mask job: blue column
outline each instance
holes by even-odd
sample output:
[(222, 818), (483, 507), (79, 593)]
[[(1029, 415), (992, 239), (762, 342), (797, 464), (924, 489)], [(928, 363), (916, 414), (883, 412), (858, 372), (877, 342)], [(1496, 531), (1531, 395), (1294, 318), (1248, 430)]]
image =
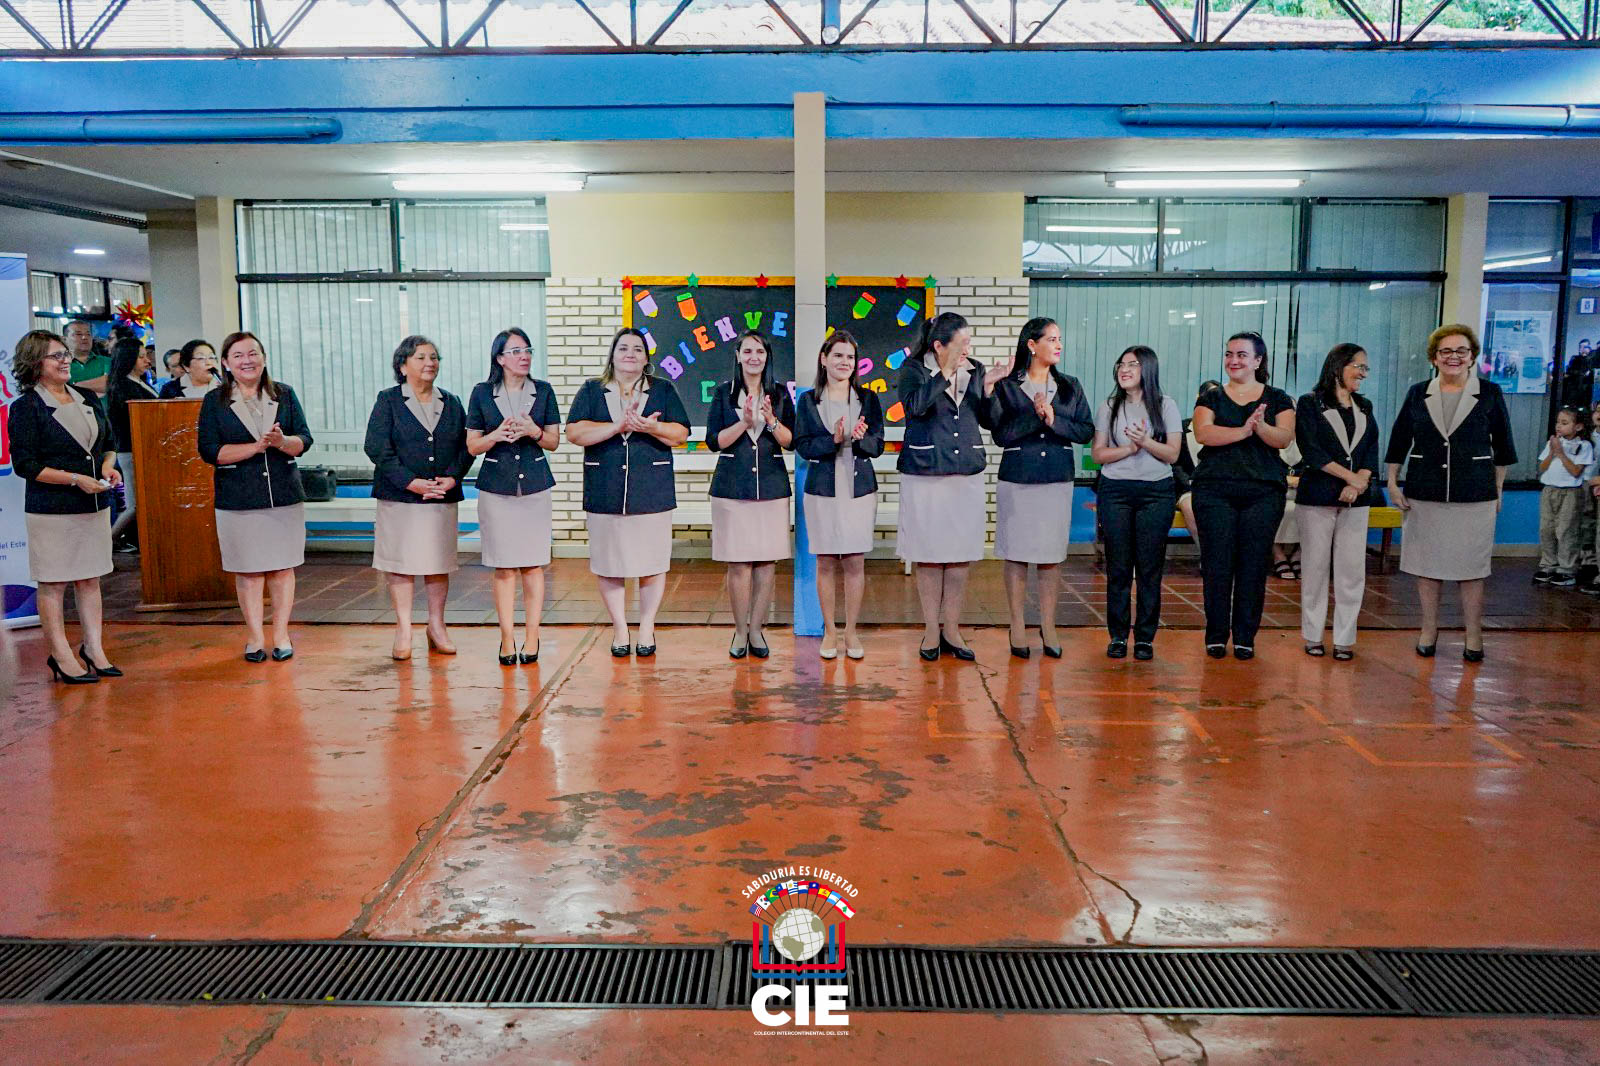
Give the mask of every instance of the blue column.
[[(816, 559), (810, 550), (804, 515), (803, 495), (809, 462), (795, 452), (795, 478), (793, 499), (795, 511), (795, 544), (793, 590), (793, 615), (795, 636), (820, 637), (823, 632), (823, 622), (816, 587)], [(808, 387), (797, 389), (797, 397), (807, 391)]]

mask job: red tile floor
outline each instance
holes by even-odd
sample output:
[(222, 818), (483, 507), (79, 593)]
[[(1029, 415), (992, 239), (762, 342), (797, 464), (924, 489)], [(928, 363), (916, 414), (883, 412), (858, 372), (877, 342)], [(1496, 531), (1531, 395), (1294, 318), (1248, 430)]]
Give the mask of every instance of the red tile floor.
[[(861, 887), (851, 933), (856, 942), (1600, 947), (1591, 874), (1600, 862), (1600, 707), (1593, 680), (1600, 653), (1588, 599), (1533, 590), (1504, 564), (1490, 598), (1505, 597), (1484, 665), (1465, 665), (1448, 634), (1436, 659), (1418, 660), (1403, 626), (1404, 579), (1375, 579), (1373, 622), (1351, 664), (1305, 658), (1292, 629), (1264, 633), (1254, 663), (1206, 660), (1195, 631), (1164, 635), (1155, 663), (1108, 662), (1096, 628), (1066, 630), (1062, 661), (1009, 659), (1004, 628), (973, 628), (977, 664), (918, 661), (911, 628), (875, 630), (865, 662), (819, 661), (815, 642), (771, 630), (772, 659), (728, 661), (725, 628), (709, 625), (718, 574), (706, 565), (677, 567), (671, 608), (692, 624), (663, 629), (655, 660), (612, 660), (603, 624), (550, 624), (538, 666), (499, 668), (492, 627), (459, 627), (460, 655), (391, 663), (385, 625), (300, 625), (292, 663), (244, 664), (234, 626), (114, 621), (108, 643), (128, 677), (70, 691), (45, 682), (38, 633), (21, 633), (22, 678), (0, 735), (0, 936), (714, 942), (748, 931), (744, 883), (777, 864), (815, 859)], [(786, 1061), (822, 1055), (844, 1062), (1531, 1064), (1600, 1062), (1600, 1023), (1581, 1021), (855, 1014), (845, 1041), (773, 1044), (743, 1011), (522, 1011), (326, 1008), (0, 1008), (0, 1063), (525, 1063)], [(371, 595), (368, 571), (320, 558), (306, 567), (307, 621)], [(558, 564), (551, 610), (592, 611), (581, 564)], [(881, 610), (906, 610), (907, 580), (890, 570), (872, 575)], [(1094, 575), (1084, 566), (1066, 575), (1085, 612), (1094, 609)], [(974, 605), (1003, 613), (992, 579), (978, 579)], [(470, 578), (459, 581), (457, 610), (482, 613)], [(1545, 631), (1511, 631), (1510, 618), (1538, 618)]]

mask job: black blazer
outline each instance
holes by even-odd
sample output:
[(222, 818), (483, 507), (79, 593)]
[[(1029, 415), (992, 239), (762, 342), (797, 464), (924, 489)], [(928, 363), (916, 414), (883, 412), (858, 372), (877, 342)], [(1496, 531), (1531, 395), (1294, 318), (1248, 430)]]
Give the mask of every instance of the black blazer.
[(183, 387), (181, 375), (172, 379), (162, 386), (159, 392), (158, 399), (178, 399), (185, 398)]
[[(462, 483), (474, 459), (466, 449), (466, 414), (458, 398), (436, 386), (435, 390), (444, 402), (439, 421), (431, 435), (408, 407), (400, 385), (379, 392), (367, 425), (364, 450), (375, 466), (372, 496), (376, 499), (412, 503), (437, 502), (458, 502), (463, 498)], [(414, 478), (430, 479), (451, 476), (457, 484), (439, 500), (426, 500), (406, 488)]]
[(968, 358), (969, 381), (958, 405), (945, 391), (950, 381), (940, 371), (926, 367), (930, 356), (906, 361), (899, 377), (899, 397), (904, 409), (906, 425), (902, 449), (897, 460), (897, 471), (911, 475), (968, 475), (981, 472), (987, 463), (980, 429), (993, 429), (991, 406), (983, 392), (984, 366), (975, 360)]
[[(224, 407), (221, 391), (215, 389), (204, 396), (197, 426), (197, 450), (202, 460), (213, 466), (215, 507), (220, 510), (238, 511), (288, 506), (304, 502), (305, 496), (296, 458), (274, 447), (237, 464), (219, 464), (219, 452), (224, 445), (252, 444), (258, 439), (242, 419), (240, 400)], [(280, 383), (275, 407), (268, 399), (267, 419), (278, 424), (286, 436), (302, 437), (307, 450), (314, 443), (302, 409), (292, 388)]]
[(1004, 448), (998, 475), (1000, 481), (1027, 484), (1072, 482), (1076, 476), (1073, 444), (1089, 443), (1094, 437), (1095, 422), (1080, 381), (1051, 367), (1050, 371), (1057, 390), (1052, 402), (1055, 423), (1047, 427), (1036, 413), (1032, 399), (1023, 391), (1021, 379), (1008, 377), (997, 382), (990, 400), (994, 442)]
[(98, 479), (105, 455), (115, 450), (108, 419), (93, 393), (68, 384), (69, 391), (82, 398), (95, 416), (98, 428), (93, 450), (86, 452), (60, 422), (55, 419), (53, 410), (32, 387), (28, 389), (9, 407), (9, 429), (13, 466), (16, 474), (26, 480), (24, 512), (36, 514), (71, 514), (88, 513), (111, 508), (111, 492), (90, 494), (70, 485), (47, 484), (36, 480), (46, 467)]
[(877, 481), (871, 460), (884, 452), (884, 442), (882, 405), (875, 392), (858, 386), (853, 386), (867, 430), (860, 441), (851, 441), (847, 435), (845, 445), (834, 441), (832, 429), (824, 424), (820, 414), (820, 400), (817, 390), (813, 389), (800, 394), (797, 408), (794, 450), (812, 464), (806, 471), (804, 494), (831, 497), (837, 494), (834, 463), (839, 449), (849, 445), (854, 453), (853, 498), (868, 495), (877, 491)]
[[(620, 433), (584, 449), (583, 509), (588, 512), (611, 514), (648, 514), (674, 510), (676, 503), (672, 449), (651, 435), (635, 432), (625, 440)], [(647, 380), (647, 395), (640, 414), (689, 427), (688, 416), (673, 386), (665, 379), (653, 378)], [(568, 412), (568, 424), (580, 421), (611, 422), (603, 383), (593, 378), (581, 386)]]
[[(555, 483), (545, 449), (533, 439), (524, 437), (513, 443), (498, 443), (483, 455), (476, 482), (479, 491), (511, 496), (534, 494), (551, 488)], [(466, 429), (487, 433), (495, 431), (506, 420), (495, 398), (496, 387), (482, 381), (474, 387), (468, 402)], [(529, 384), (535, 392), (529, 415), (540, 428), (559, 424), (560, 416), (553, 389), (548, 382), (529, 378)]]
[[(718, 434), (739, 421), (738, 405), (733, 398), (735, 381), (724, 381), (715, 388), (707, 417), (705, 442), (709, 450), (721, 453), (713, 475), (708, 495), (719, 498), (754, 501), (788, 498), (792, 495), (789, 477), (783, 458), (783, 450), (770, 432), (763, 431), (753, 443), (748, 433), (742, 433), (728, 449), (722, 449), (718, 443)], [(795, 409), (785, 387), (773, 384), (767, 392), (780, 423), (793, 433), (796, 425)], [(738, 402), (743, 403), (743, 388)]]
[(127, 453), (133, 451), (128, 406), (129, 400), (153, 400), (161, 398), (156, 390), (143, 383), (124, 378), (110, 384), (107, 391), (107, 410), (115, 447), (118, 452)]
[(1499, 385), (1472, 374), (1460, 399), (1454, 426), (1445, 427), (1437, 377), (1412, 385), (1397, 415), (1385, 458), (1386, 463), (1405, 464), (1405, 494), (1416, 499), (1437, 502), (1487, 502), (1498, 498), (1496, 467), (1513, 465), (1517, 461), (1507, 407)]
[[(1302, 459), (1300, 478), (1295, 497), (1298, 506), (1381, 506), (1378, 430), (1371, 403), (1358, 394), (1353, 396), (1356, 435), (1351, 440), (1339, 410), (1324, 407), (1314, 392), (1299, 397), (1296, 407), (1296, 440)], [(1355, 471), (1368, 470), (1373, 475), (1367, 493), (1352, 504), (1340, 504), (1338, 497), (1347, 486), (1346, 482), (1321, 470), (1330, 461)]]

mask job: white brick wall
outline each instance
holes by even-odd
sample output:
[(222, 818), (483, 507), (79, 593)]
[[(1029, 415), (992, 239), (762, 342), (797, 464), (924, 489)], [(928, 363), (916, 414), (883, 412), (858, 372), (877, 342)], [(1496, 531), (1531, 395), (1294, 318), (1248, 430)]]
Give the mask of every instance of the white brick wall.
[[(611, 337), (621, 324), (621, 278), (553, 277), (546, 282), (547, 378), (555, 388), (564, 416), (579, 386), (601, 370)], [(1024, 277), (957, 277), (952, 284), (938, 288), (937, 309), (960, 313), (970, 321), (974, 332), (973, 356), (986, 363), (1012, 359), (1020, 326), (1030, 317), (1028, 283)], [(553, 527), (556, 554), (582, 554), (587, 539), (582, 510), (582, 476), (581, 451), (565, 443), (550, 457), (556, 482)], [(681, 506), (705, 506), (708, 497), (710, 473), (678, 470), (677, 495)], [(703, 554), (709, 546), (709, 530), (704, 527), (679, 527), (676, 544), (692, 554)], [(987, 470), (989, 523), (992, 537), (994, 510), (994, 485), (1000, 451), (990, 443)], [(886, 503), (898, 500), (897, 474), (880, 475), (880, 491)]]

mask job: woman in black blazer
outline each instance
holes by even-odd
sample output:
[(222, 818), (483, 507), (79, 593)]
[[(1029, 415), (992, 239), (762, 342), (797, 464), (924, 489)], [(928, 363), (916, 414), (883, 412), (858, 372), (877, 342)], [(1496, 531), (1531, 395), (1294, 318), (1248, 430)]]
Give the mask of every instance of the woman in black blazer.
[(306, 534), (303, 488), (297, 461), (314, 442), (295, 391), (270, 377), (264, 345), (253, 333), (237, 332), (223, 339), (222, 360), (230, 375), (203, 400), (197, 430), (199, 456), (214, 467), (215, 520), (223, 569), (233, 575), (247, 630), (244, 660), (257, 664), (268, 659), (263, 630), (264, 594), (270, 590), (273, 607), (271, 659), (284, 662), (294, 655), (289, 629), (295, 594), (295, 569), (303, 563)]
[[(550, 383), (530, 377), (533, 345), (525, 331), (514, 327), (498, 334), (492, 343), (488, 379), (473, 388), (467, 411), (467, 449), (473, 456), (483, 456), (478, 476), (478, 517), (483, 565), (494, 569), (493, 588), (500, 634), (499, 662), (503, 666), (538, 662), (546, 567), (551, 561), (552, 490), (555, 483), (546, 454), (560, 445), (560, 415)], [(526, 636), (520, 649), (515, 641), (515, 597), (519, 580), (523, 590)]]
[[(51, 652), (46, 664), (54, 678), (74, 685), (122, 675), (107, 659), (102, 642), (102, 606), (99, 578), (112, 570), (108, 490), (120, 483), (110, 426), (94, 395), (69, 384), (73, 359), (62, 337), (46, 331), (32, 331), (23, 336), (14, 347), (13, 374), (23, 393), (8, 408), (13, 469), (26, 483), (24, 508), (31, 578), (36, 582), (40, 619)], [(84, 639), (75, 655), (65, 631), (64, 602), (67, 585), (72, 583)]]
[[(652, 375), (643, 331), (627, 327), (615, 334), (603, 374), (581, 386), (569, 410), (566, 439), (584, 449), (583, 503), (589, 539), (590, 563), (613, 626), (612, 656), (655, 655), (654, 623), (665, 589), (665, 574), (670, 567), (673, 511), (676, 504), (672, 449), (688, 441), (689, 419), (672, 384)], [(625, 610), (626, 582), (631, 576), (639, 580), (639, 643), (631, 646)]]
[(770, 651), (761, 629), (769, 615), (777, 560), (790, 558), (790, 480), (782, 452), (792, 446), (796, 415), (786, 387), (774, 381), (771, 342), (757, 330), (748, 330), (738, 338), (735, 378), (717, 385), (707, 416), (705, 442), (711, 451), (720, 453), (709, 489), (712, 514), (712, 560), (727, 562), (727, 584), (735, 625), (729, 652), (730, 658), (767, 657)]
[[(1507, 407), (1500, 387), (1474, 373), (1481, 346), (1472, 327), (1455, 323), (1437, 328), (1428, 340), (1428, 356), (1438, 375), (1411, 387), (1397, 415), (1385, 457), (1390, 498), (1404, 513), (1400, 569), (1415, 576), (1422, 609), (1421, 631), (1416, 649), (1423, 658), (1436, 654), (1437, 613), (1442, 583), (1459, 582), (1465, 627), (1463, 658), (1470, 662), (1483, 661), (1482, 633), (1483, 581), (1490, 573), (1496, 523), (1506, 472), (1517, 461)], [(1403, 493), (1397, 481), (1402, 464), (1407, 468)]]
[(157, 400), (160, 394), (146, 383), (143, 377), (153, 364), (143, 342), (136, 337), (125, 337), (114, 345), (106, 397), (108, 416), (117, 452), (118, 466), (123, 478), (124, 510), (113, 523), (112, 534), (114, 539), (124, 532), (134, 519), (136, 479), (128, 403), (133, 400)]
[(947, 653), (967, 662), (976, 658), (958, 630), (969, 564), (983, 558), (987, 522), (986, 489), (983, 474), (986, 458), (980, 429), (993, 429), (991, 398), (996, 383), (1010, 372), (1006, 363), (987, 368), (970, 356), (971, 330), (963, 316), (945, 311), (927, 325), (919, 352), (902, 366), (898, 389), (906, 421), (904, 443), (896, 465), (901, 475), (897, 551), (901, 558), (917, 565), (917, 584), (925, 628), (919, 647), (920, 658), (932, 662)]
[(365, 452), (375, 465), (373, 495), (377, 502), (373, 566), (386, 574), (389, 593), (397, 617), (392, 657), (399, 662), (411, 659), (411, 617), (415, 576), (423, 577), (427, 601), (427, 637), (430, 650), (452, 656), (456, 651), (445, 630), (444, 613), (450, 574), (457, 569), (458, 503), (463, 499), (462, 483), (474, 459), (467, 449), (466, 414), (459, 400), (436, 385), (441, 358), (433, 342), (417, 334), (402, 339), (391, 360), (398, 386), (379, 392), (366, 431)]
[(1334, 591), (1333, 657), (1344, 662), (1352, 658), (1365, 579), (1367, 537), (1370, 506), (1381, 500), (1375, 481), (1379, 463), (1378, 432), (1371, 405), (1358, 391), (1369, 371), (1368, 355), (1358, 344), (1340, 343), (1328, 353), (1315, 389), (1299, 398), (1296, 410), (1296, 438), (1304, 467), (1296, 492), (1302, 563), (1301, 612), (1302, 634), (1308, 656), (1325, 655), (1323, 641), (1330, 575)]
[(1003, 449), (996, 494), (995, 556), (1005, 561), (1005, 583), (1010, 619), (1010, 645), (1012, 656), (1027, 660), (1026, 589), (1029, 565), (1036, 565), (1042, 653), (1055, 659), (1062, 655), (1054, 624), (1059, 586), (1058, 568), (1067, 555), (1075, 474), (1074, 444), (1089, 443), (1096, 427), (1080, 381), (1059, 370), (1062, 350), (1060, 326), (1050, 318), (1033, 318), (1021, 328), (1011, 372), (995, 384), (991, 399), (994, 442)]
[(819, 655), (828, 661), (837, 657), (838, 639), (835, 627), (836, 577), (842, 573), (845, 597), (845, 652), (851, 660), (863, 659), (866, 651), (856, 632), (864, 588), (864, 558), (873, 546), (877, 505), (877, 479), (871, 463), (884, 450), (883, 413), (877, 394), (858, 385), (857, 341), (848, 331), (836, 330), (821, 345), (814, 387), (800, 395), (796, 415), (795, 451), (811, 464), (806, 469), (802, 503), (808, 547), (817, 560), (817, 589), (824, 625)]
[(179, 360), (180, 374), (161, 388), (159, 398), (164, 399), (187, 398), (200, 398), (221, 385), (216, 371), (217, 363), (215, 353), (209, 344), (202, 339), (191, 339), (180, 351)]

